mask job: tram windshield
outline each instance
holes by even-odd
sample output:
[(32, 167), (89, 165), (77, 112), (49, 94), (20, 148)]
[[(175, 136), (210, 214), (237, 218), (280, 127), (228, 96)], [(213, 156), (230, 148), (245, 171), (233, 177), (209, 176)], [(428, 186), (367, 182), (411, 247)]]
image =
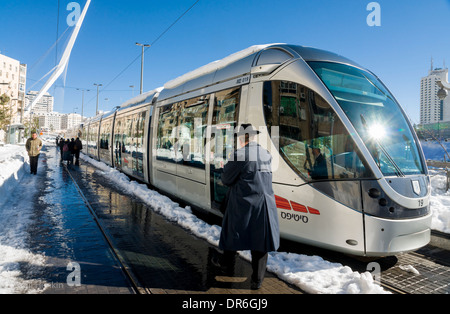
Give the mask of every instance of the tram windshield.
[(416, 141), (412, 133), (410, 125), (398, 104), (390, 93), (384, 86), (373, 74), (348, 65), (325, 62), (308, 62), (312, 68), (328, 88), (342, 108), (366, 145), (383, 174), (387, 176), (398, 176), (418, 174), (424, 174), (424, 169)]

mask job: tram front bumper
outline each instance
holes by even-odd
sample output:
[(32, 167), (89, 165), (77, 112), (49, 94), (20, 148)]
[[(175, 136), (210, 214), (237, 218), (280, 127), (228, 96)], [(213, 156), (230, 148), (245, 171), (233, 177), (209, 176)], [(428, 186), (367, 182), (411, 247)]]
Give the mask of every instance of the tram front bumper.
[(416, 250), (426, 245), (430, 242), (431, 230), (431, 220), (432, 214), (425, 215), (427, 216), (412, 219), (398, 220), (393, 220), (385, 219), (369, 216), (365, 216), (366, 256), (388, 256), (395, 255)]

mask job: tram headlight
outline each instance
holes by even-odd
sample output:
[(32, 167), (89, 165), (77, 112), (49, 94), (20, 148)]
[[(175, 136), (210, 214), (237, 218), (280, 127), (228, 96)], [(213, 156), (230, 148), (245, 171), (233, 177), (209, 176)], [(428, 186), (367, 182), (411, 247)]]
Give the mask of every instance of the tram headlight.
[(383, 125), (379, 124), (373, 124), (368, 128), (368, 132), (370, 137), (375, 140), (380, 140), (386, 135), (386, 131)]

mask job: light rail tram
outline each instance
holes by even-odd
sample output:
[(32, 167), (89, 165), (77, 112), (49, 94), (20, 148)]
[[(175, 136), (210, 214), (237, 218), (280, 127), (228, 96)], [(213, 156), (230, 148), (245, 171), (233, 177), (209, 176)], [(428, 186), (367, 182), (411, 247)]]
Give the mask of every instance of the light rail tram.
[(249, 47), (222, 60), (207, 65), (167, 83), (164, 87), (139, 95), (108, 113), (88, 119), (78, 130), (86, 154), (201, 209), (221, 216), (219, 209), (227, 190), (221, 181), (221, 173), (228, 156), (234, 149), (234, 128), (244, 123), (250, 123), (261, 131), (257, 141), (273, 155), (273, 188), (275, 192), (282, 238), (355, 255), (368, 256), (387, 256), (415, 250), (427, 244), (430, 239), (431, 216), (429, 203), (430, 182), (424, 156), (417, 137), (404, 111), (383, 83), (371, 72), (352, 61), (334, 53), (313, 48), (282, 44)]

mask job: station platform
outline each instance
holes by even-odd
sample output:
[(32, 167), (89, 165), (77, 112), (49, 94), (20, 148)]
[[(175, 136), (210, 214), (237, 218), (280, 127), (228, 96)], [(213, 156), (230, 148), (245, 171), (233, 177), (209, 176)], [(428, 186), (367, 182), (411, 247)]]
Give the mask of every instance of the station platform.
[[(32, 185), (23, 184), (23, 190), (15, 193), (25, 193), (27, 189), (33, 188), (37, 190), (32, 202), (33, 217), (29, 227), (30, 245), (34, 252), (45, 255), (47, 259), (45, 267), (27, 275), (42, 283), (42, 294), (132, 294), (137, 293), (160, 294), (302, 294), (299, 289), (290, 285), (268, 272), (260, 290), (250, 290), (251, 264), (238, 256), (233, 276), (224, 275), (211, 262), (211, 257), (220, 253), (217, 248), (156, 213), (141, 201), (117, 188), (114, 183), (98, 173), (96, 168), (88, 163), (80, 162), (80, 166), (66, 166), (60, 163), (60, 152), (54, 147), (46, 147), (41, 156), (37, 176), (31, 176), (22, 180), (33, 180)], [(95, 216), (114, 249), (109, 245), (93, 217)], [(131, 275), (131, 279), (125, 275), (123, 269), (127, 270)], [(95, 211), (94, 216), (89, 210)]]

